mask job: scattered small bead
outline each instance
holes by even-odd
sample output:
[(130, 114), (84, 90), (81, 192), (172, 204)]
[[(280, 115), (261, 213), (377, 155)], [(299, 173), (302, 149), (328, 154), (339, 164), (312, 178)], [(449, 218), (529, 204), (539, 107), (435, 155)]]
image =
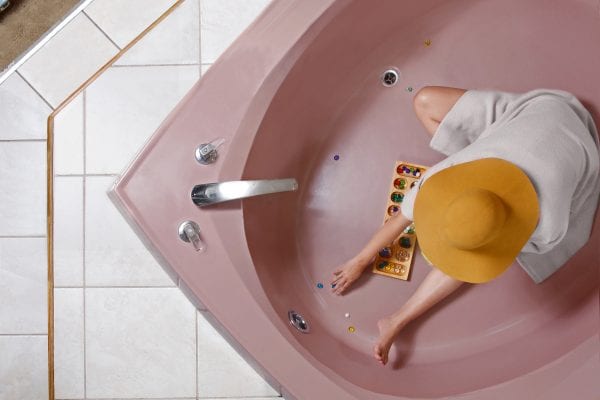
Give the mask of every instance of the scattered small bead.
[(349, 318), (350, 317), (350, 313), (345, 313), (344, 317), (345, 315), (345, 318)]
[(348, 328), (348, 332), (353, 333), (354, 333), (356, 329), (355, 328), (354, 326), (349, 326)]
[(335, 288), (336, 286), (336, 284), (331, 284), (331, 288)]
[(339, 155), (335, 154), (337, 155), (334, 155), (333, 159), (334, 157), (334, 161), (335, 159), (336, 161), (339, 160), (340, 156), (339, 158)]
[(414, 89), (410, 86), (405, 89), (409, 92), (412, 92), (413, 90)]
[(425, 46), (429, 47), (432, 43), (430, 39), (426, 39), (424, 42)]
[(317, 283), (317, 287), (320, 289), (321, 289), (325, 286), (321, 283)]

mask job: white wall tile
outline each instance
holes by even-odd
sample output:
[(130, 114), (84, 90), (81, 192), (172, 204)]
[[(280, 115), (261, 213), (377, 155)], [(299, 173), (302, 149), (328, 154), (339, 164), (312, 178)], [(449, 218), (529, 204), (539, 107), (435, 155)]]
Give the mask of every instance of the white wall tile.
[(115, 181), (115, 177), (86, 177), (85, 241), (85, 278), (87, 286), (175, 286), (175, 284), (153, 257), (120, 214), (107, 195), (107, 191)]
[(80, 13), (22, 66), (19, 71), (54, 108), (59, 105), (63, 100), (83, 83), (113, 56), (119, 51), (84, 14)]
[(201, 74), (203, 75), (208, 71), (212, 64), (202, 64), (201, 67)]
[(0, 334), (47, 334), (47, 263), (46, 238), (1, 238), (0, 243)]
[(0, 87), (0, 134), (0, 139), (46, 139), (46, 123), (48, 115), (53, 111), (39, 96), (17, 73), (13, 73)]
[(195, 66), (165, 66), (161, 67), (124, 67), (112, 68), (101, 77), (86, 91), (86, 173), (107, 174), (120, 174), (169, 113), (197, 80), (199, 76), (199, 68)]
[(83, 159), (84, 153), (83, 143), (84, 133), (84, 117), (83, 94), (79, 94), (76, 98), (57, 114), (54, 119), (54, 174), (83, 174), (84, 170), (84, 163)]
[(48, 370), (47, 347), (47, 336), (0, 336), (0, 400), (48, 400)]
[(1, 142), (0, 150), (0, 236), (46, 235), (46, 142)]
[(181, 64), (199, 64), (200, 51), (199, 32), (199, 0), (186, 0), (165, 19), (136, 44), (117, 61), (115, 65)]
[(242, 33), (270, 2), (270, 0), (201, 0), (201, 36), (202, 40), (201, 47), (202, 63), (213, 63), (221, 54), (234, 40), (238, 36)]
[(171, 6), (177, 1), (175, 0), (95, 0), (85, 9), (85, 13), (89, 15), (94, 21), (119, 47), (123, 48), (158, 18)]
[(54, 181), (54, 286), (83, 286), (83, 177), (56, 177)]
[(196, 388), (195, 371), (195, 309), (177, 288), (148, 288), (130, 289), (109, 288), (107, 289), (86, 289), (86, 373), (88, 398), (97, 398), (132, 397), (137, 398), (160, 397), (194, 397)]
[(57, 399), (81, 399), (85, 397), (84, 390), (84, 337), (83, 288), (60, 288), (54, 290), (54, 349), (55, 395)]
[(245, 361), (210, 324), (204, 317), (202, 313), (198, 312), (198, 392), (199, 398), (224, 397), (260, 397), (279, 396), (279, 393), (275, 390), (259, 375)]

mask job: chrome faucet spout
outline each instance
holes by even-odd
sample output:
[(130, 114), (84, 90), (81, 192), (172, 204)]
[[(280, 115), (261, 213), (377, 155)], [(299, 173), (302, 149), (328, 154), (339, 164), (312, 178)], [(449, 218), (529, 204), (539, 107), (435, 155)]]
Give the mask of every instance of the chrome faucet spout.
[(201, 207), (233, 200), (251, 197), (260, 195), (297, 190), (298, 186), (296, 179), (289, 178), (287, 179), (263, 180), (255, 180), (233, 181), (203, 184), (196, 185), (193, 189), (191, 196), (193, 201), (197, 206)]

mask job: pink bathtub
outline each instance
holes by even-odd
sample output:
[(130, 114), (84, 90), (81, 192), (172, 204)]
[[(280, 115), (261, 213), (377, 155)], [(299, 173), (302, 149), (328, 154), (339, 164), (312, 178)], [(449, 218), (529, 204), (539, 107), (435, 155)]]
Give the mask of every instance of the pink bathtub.
[[(151, 250), (195, 303), (210, 310), (218, 327), (240, 351), (288, 399), (516, 399), (597, 399), (599, 395), (599, 307), (600, 217), (598, 213), (590, 241), (558, 273), (537, 286), (517, 264), (491, 283), (463, 288), (405, 330), (392, 348), (390, 364), (382, 368), (371, 356), (377, 320), (396, 310), (413, 292), (430, 268), (417, 251), (409, 282), (366, 273), (345, 297), (332, 296), (327, 284), (333, 269), (358, 251), (382, 222), (390, 180), (396, 159), (430, 166), (443, 157), (427, 147), (429, 138), (413, 113), (412, 100), (418, 89), (429, 84), (521, 92), (538, 88), (564, 89), (576, 95), (599, 121), (600, 95), (600, 3), (596, 0), (405, 0), (275, 0), (217, 62), (169, 116), (115, 186), (111, 196)], [(299, 190), (198, 208), (191, 202), (190, 191), (198, 183), (292, 177), (298, 180)], [(197, 145), (219, 137), (227, 139), (215, 164), (201, 166), (193, 157)], [(198, 225), (207, 250), (198, 253), (177, 235), (180, 222), (193, 219)], [(311, 327), (308, 334), (299, 332), (288, 322), (288, 310), (299, 311)], [(380, 81), (382, 72), (392, 67), (400, 71), (398, 84), (385, 88)]]

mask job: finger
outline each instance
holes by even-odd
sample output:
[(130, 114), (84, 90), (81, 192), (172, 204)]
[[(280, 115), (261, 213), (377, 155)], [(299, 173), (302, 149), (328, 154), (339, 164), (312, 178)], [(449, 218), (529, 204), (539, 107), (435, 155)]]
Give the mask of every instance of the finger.
[(343, 271), (343, 269), (337, 269), (339, 270), (335, 270), (333, 273), (333, 275), (337, 275), (336, 276), (342, 273)]
[(339, 290), (338, 288), (337, 294), (341, 295), (346, 289), (350, 284), (351, 283), (347, 280), (343, 280), (345, 281), (343, 282), (339, 285)]
[(343, 289), (342, 289), (344, 286), (346, 282), (346, 278), (344, 278), (335, 284), (336, 286), (333, 290), (334, 293), (336, 294), (340, 294)]
[(343, 275), (339, 275), (329, 282), (332, 284), (335, 284), (343, 278), (345, 277)]

